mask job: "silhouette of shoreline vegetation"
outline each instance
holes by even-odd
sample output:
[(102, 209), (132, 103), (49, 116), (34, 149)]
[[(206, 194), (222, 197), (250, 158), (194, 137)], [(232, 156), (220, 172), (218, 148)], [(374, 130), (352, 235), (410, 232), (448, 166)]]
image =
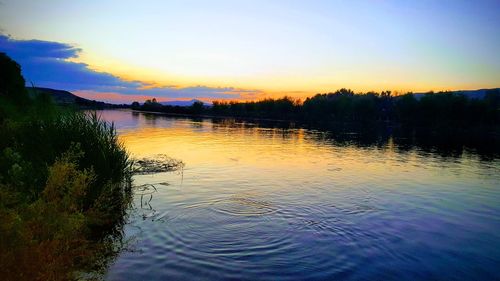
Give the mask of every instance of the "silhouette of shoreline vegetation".
[(126, 211), (131, 201), (131, 162), (125, 149), (118, 141), (114, 127), (95, 116), (56, 106), (47, 94), (28, 94), (19, 66), (4, 53), (0, 53), (0, 266), (0, 275), (5, 280), (70, 280), (80, 278), (77, 272), (98, 272), (104, 269), (109, 261), (120, 249), (116, 239), (121, 239), (121, 228), (125, 221)]
[(135, 110), (175, 114), (205, 115), (263, 119), (286, 120), (299, 122), (306, 125), (328, 128), (343, 123), (372, 125), (376, 123), (433, 128), (451, 127), (461, 129), (473, 129), (498, 127), (500, 119), (500, 89), (487, 90), (483, 98), (470, 98), (464, 95), (451, 92), (430, 93), (421, 95), (408, 94), (393, 96), (390, 91), (361, 93), (357, 94), (347, 89), (341, 89), (335, 92), (324, 94), (318, 94), (303, 101), (287, 97), (276, 99), (266, 99), (259, 101), (240, 102), (236, 101), (214, 101), (212, 106), (204, 106), (202, 102), (197, 101), (190, 107), (163, 105), (154, 100), (147, 100), (143, 105), (137, 102), (131, 103), (131, 108)]

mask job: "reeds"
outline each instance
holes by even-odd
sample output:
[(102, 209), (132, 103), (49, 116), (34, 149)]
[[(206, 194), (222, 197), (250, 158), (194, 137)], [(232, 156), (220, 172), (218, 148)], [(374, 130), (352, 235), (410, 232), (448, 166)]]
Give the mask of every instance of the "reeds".
[(61, 111), (54, 115), (32, 114), (21, 119), (8, 119), (0, 125), (2, 136), (0, 143), (0, 218), (2, 222), (0, 229), (0, 260), (1, 266), (0, 275), (8, 279), (31, 280), (70, 280), (74, 271), (86, 268), (93, 268), (102, 263), (102, 258), (112, 255), (114, 246), (109, 237), (119, 235), (126, 218), (126, 212), (131, 199), (130, 179), (132, 166), (127, 153), (123, 146), (118, 140), (114, 126), (98, 118), (96, 114), (86, 114), (81, 112)]
[(68, 108), (60, 108), (53, 104), (49, 96), (36, 93), (28, 94), (24, 87), (25, 83), (19, 66), (4, 54), (0, 53), (0, 147), (0, 273), (2, 280), (64, 280), (77, 279), (75, 271), (103, 268), (108, 260), (117, 251), (112, 238), (119, 238), (131, 197), (130, 177), (131, 173), (131, 162), (123, 146), (118, 140), (114, 126), (98, 118), (96, 114), (87, 114)]

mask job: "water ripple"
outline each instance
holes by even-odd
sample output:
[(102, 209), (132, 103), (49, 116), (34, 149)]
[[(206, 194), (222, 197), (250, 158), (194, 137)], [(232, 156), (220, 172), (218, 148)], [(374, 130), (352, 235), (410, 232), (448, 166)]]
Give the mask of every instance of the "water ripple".
[(222, 213), (230, 215), (241, 216), (261, 216), (271, 214), (277, 211), (275, 206), (269, 202), (255, 198), (250, 197), (242, 195), (234, 195), (227, 198), (216, 200), (211, 203), (211, 207), (215, 210)]
[(119, 135), (125, 145), (136, 157), (143, 158), (159, 154), (168, 155), (187, 163), (183, 173), (166, 173), (133, 176), (137, 184), (134, 209), (130, 211), (130, 222), (125, 228), (126, 239), (134, 238), (133, 252), (122, 252), (105, 277), (110, 280), (401, 280), (499, 280), (500, 248), (500, 160), (487, 161), (473, 152), (444, 156), (432, 150), (414, 145), (404, 148), (393, 141), (379, 144), (364, 143), (359, 136), (344, 136), (344, 141), (332, 139), (329, 134), (303, 129), (263, 128), (245, 123), (207, 120), (176, 119), (163, 117), (147, 121), (139, 114), (133, 117), (140, 126), (132, 131), (129, 127)]

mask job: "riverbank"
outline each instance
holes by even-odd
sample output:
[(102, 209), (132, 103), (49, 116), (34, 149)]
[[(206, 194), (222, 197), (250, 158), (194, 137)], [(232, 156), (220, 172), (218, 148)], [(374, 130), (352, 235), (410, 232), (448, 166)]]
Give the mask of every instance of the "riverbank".
[(340, 124), (370, 126), (384, 124), (392, 126), (420, 127), (439, 130), (443, 127), (450, 127), (462, 130), (466, 129), (498, 127), (500, 123), (500, 89), (485, 90), (482, 96), (472, 96), (466, 95), (462, 92), (446, 92), (422, 94), (416, 94), (408, 93), (403, 95), (393, 96), (390, 91), (380, 92), (356, 93), (347, 89), (341, 89), (333, 93), (321, 94), (308, 98), (303, 102), (286, 96), (282, 98), (243, 102), (233, 101), (214, 101), (212, 106), (205, 106), (199, 101), (188, 107), (163, 105), (154, 100), (148, 100), (142, 105), (137, 102), (131, 104), (131, 109), (150, 112), (158, 112), (180, 116), (190, 115), (204, 117), (243, 118), (247, 120), (270, 120), (296, 122), (314, 127), (336, 127)]
[[(388, 121), (379, 121), (367, 123), (359, 122), (353, 122), (331, 121), (327, 124), (322, 124), (315, 122), (307, 122), (303, 120), (292, 120), (248, 117), (242, 116), (208, 115), (210, 114), (186, 114), (168, 113), (156, 111), (130, 110), (135, 114), (151, 114), (162, 116), (194, 119), (192, 120), (207, 119), (216, 124), (221, 123), (240, 123), (250, 126), (253, 124), (256, 126), (287, 129), (294, 128), (302, 128), (323, 131), (330, 134), (338, 141), (347, 141), (352, 142), (357, 140), (368, 144), (372, 144), (381, 140), (386, 140), (392, 137), (397, 138), (400, 142), (404, 142), (408, 145), (416, 145), (428, 147), (453, 147), (460, 148), (465, 147), (476, 150), (480, 153), (484, 151), (488, 154), (500, 154), (500, 127), (496, 125), (468, 126), (448, 126), (445, 124), (437, 124), (431, 127), (422, 125)], [(357, 137), (353, 138), (354, 133)]]
[(95, 115), (87, 114), (66, 108), (61, 108), (53, 104), (50, 97), (42, 93), (29, 96), (25, 89), (19, 66), (4, 54), (0, 54), (0, 66), (8, 75), (2, 75), (0, 86), (0, 130), (2, 134), (0, 141), (0, 254), (0, 276), (6, 280), (77, 280), (77, 272), (103, 271), (107, 266), (107, 262), (120, 250), (116, 243), (120, 238), (131, 196), (131, 161), (123, 145), (118, 141), (115, 128)]

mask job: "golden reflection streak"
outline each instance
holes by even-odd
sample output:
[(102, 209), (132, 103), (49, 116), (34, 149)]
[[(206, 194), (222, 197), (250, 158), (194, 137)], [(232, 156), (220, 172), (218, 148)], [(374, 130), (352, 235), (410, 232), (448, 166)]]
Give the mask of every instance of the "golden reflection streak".
[[(290, 175), (310, 174), (310, 176), (320, 176), (330, 174), (334, 172), (341, 172), (340, 176), (354, 177), (361, 172), (367, 172), (386, 175), (391, 177), (403, 172), (413, 171), (416, 175), (422, 172), (417, 165), (411, 165), (406, 162), (418, 162), (413, 152), (408, 154), (405, 159), (397, 159), (402, 155), (395, 152), (395, 148), (391, 141), (388, 146), (364, 148), (353, 145), (336, 145), (330, 140), (308, 134), (304, 129), (289, 130), (277, 129), (248, 128), (243, 124), (212, 124), (208, 122), (192, 123), (184, 122), (182, 127), (169, 128), (153, 127), (144, 127), (140, 129), (120, 131), (119, 137), (134, 157), (151, 157), (157, 154), (165, 154), (171, 157), (184, 161), (188, 167), (210, 167), (214, 168), (238, 165), (243, 172), (254, 172), (260, 170), (271, 170), (275, 169)], [(155, 126), (155, 119), (145, 121), (150, 126)]]

